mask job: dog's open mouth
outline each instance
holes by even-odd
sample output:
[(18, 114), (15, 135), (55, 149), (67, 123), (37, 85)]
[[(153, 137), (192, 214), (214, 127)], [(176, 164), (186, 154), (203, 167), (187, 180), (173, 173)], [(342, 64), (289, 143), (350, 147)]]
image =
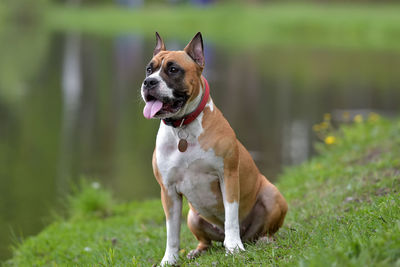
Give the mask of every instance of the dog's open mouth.
[(146, 104), (143, 111), (144, 117), (148, 119), (155, 118), (153, 117), (158, 116), (166, 114), (173, 114), (175, 113), (183, 106), (184, 102), (183, 100), (160, 99), (159, 99), (151, 95), (146, 95), (145, 100)]

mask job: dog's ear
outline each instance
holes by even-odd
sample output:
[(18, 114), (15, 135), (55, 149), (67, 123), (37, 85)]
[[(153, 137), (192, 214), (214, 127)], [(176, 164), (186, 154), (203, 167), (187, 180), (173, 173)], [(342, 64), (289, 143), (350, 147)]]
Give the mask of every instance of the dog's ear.
[(153, 55), (154, 56), (160, 52), (161, 51), (165, 51), (166, 49), (165, 45), (162, 39), (158, 33), (159, 32), (154, 33), (156, 34), (156, 46), (154, 50)]
[(205, 63), (204, 57), (204, 53), (202, 36), (200, 32), (198, 32), (184, 49), (184, 50), (199, 66), (203, 68)]

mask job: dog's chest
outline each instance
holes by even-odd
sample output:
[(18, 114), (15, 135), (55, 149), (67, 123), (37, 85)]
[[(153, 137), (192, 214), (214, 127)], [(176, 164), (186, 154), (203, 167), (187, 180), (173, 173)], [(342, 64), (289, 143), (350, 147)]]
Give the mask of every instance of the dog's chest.
[(157, 137), (156, 154), (157, 164), (164, 186), (169, 190), (175, 190), (179, 193), (183, 194), (197, 211), (204, 216), (215, 215), (218, 203), (221, 199), (221, 193), (219, 185), (220, 178), (223, 177), (223, 159), (215, 155), (213, 149), (204, 150), (198, 140), (198, 137), (203, 131), (200, 124), (190, 124), (186, 130), (189, 135), (187, 139), (189, 145), (186, 151), (182, 153), (178, 150), (177, 146), (179, 139), (174, 129), (161, 124)]

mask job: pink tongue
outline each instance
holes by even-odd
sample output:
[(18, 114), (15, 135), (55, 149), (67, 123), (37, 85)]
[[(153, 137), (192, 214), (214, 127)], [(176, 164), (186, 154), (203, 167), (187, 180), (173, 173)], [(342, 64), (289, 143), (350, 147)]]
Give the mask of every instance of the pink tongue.
[(157, 100), (154, 100), (146, 102), (146, 106), (144, 108), (143, 113), (145, 118), (149, 119), (153, 118), (155, 114), (159, 111), (160, 111), (163, 106), (163, 104), (161, 101)]

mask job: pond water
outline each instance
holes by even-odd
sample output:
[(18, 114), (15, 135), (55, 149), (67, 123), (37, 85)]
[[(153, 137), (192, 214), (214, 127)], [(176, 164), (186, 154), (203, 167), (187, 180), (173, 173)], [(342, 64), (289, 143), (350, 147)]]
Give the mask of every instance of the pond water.
[[(68, 192), (71, 185), (83, 176), (96, 179), (112, 190), (117, 199), (125, 201), (159, 198), (159, 187), (152, 175), (151, 158), (159, 121), (144, 119), (139, 89), (145, 73), (144, 68), (152, 55), (154, 40), (133, 34), (105, 37), (72, 33), (47, 33), (30, 29), (16, 33), (11, 31), (0, 32), (0, 186), (0, 260), (10, 257), (11, 240), (35, 234), (49, 222), (51, 212), (62, 206), (62, 197)], [(338, 114), (346, 110), (356, 113), (373, 111), (390, 116), (400, 112), (400, 56), (396, 52), (270, 47), (262, 49), (240, 49), (208, 42), (205, 35), (206, 69), (204, 73), (209, 82), (213, 99), (234, 128), (238, 137), (251, 152), (259, 168), (273, 182), (284, 166), (301, 163), (315, 153), (312, 145), (316, 138), (312, 131), (312, 125), (322, 120), (324, 113)], [(173, 50), (183, 48), (187, 43), (166, 38), (166, 47)]]

